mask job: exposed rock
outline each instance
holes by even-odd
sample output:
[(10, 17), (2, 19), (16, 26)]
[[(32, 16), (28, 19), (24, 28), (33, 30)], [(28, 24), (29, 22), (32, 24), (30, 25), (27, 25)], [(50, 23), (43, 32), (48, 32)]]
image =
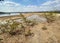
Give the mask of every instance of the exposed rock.
[(47, 22), (47, 19), (43, 17), (37, 16), (39, 15), (34, 15), (27, 17), (27, 21), (28, 20), (34, 21), (33, 20), (37, 22)]

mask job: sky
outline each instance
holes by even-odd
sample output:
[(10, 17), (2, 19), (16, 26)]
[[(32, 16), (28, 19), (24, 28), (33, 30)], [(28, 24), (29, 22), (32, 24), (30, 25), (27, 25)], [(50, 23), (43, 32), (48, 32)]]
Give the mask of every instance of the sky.
[(60, 0), (3, 0), (5, 1), (0, 1), (0, 12), (28, 12), (41, 11), (47, 11), (60, 10)]

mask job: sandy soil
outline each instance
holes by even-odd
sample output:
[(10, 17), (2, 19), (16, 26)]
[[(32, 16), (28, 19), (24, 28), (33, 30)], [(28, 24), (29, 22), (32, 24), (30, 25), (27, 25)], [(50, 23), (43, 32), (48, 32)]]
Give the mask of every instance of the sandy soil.
[[(0, 38), (3, 38), (2, 43), (60, 43), (60, 18), (53, 22), (52, 23), (48, 23), (46, 22), (46, 23), (40, 23), (38, 25), (35, 25), (34, 27), (30, 27), (28, 29), (30, 28), (32, 33), (34, 34), (31, 36), (26, 37), (24, 35), (15, 35), (15, 36), (10, 36), (10, 35), (5, 33), (0, 35)], [(27, 15), (27, 16), (31, 16), (31, 15)], [(14, 17), (15, 17), (15, 16)], [(14, 18), (15, 19), (15, 18)]]

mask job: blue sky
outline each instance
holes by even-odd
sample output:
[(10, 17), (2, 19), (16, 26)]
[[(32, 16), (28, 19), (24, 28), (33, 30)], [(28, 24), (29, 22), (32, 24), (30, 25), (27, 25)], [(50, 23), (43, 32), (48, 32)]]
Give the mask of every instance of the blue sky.
[(39, 0), (11, 0), (14, 2), (19, 3), (23, 5), (37, 5), (38, 6), (47, 1), (48, 0), (41, 0), (43, 1)]
[(0, 11), (9, 12), (28, 12), (33, 11), (31, 12), (36, 11), (47, 11), (56, 10), (60, 10), (59, 7), (60, 9), (60, 0), (7, 0), (0, 2)]

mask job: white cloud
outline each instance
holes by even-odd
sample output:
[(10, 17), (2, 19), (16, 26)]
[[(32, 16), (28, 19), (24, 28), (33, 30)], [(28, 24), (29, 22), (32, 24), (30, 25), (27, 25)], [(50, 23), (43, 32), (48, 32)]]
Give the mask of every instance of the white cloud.
[(38, 11), (39, 7), (38, 9), (38, 6), (31, 5), (25, 6), (19, 4), (14, 2), (8, 1), (4, 1), (6, 2), (0, 3), (3, 5), (0, 5), (0, 9), (2, 9), (0, 11), (7, 11), (10, 12), (11, 11), (20, 12), (18, 11), (22, 12), (22, 11), (24, 12), (27, 11), (25, 12), (29, 11), (27, 12), (32, 11)]
[(3, 7), (3, 5), (8, 6), (19, 6), (20, 4), (13, 2), (9, 1), (5, 1), (0, 3)]
[(49, 5), (56, 4), (60, 3), (60, 0), (51, 0), (53, 1), (48, 1), (42, 4), (43, 5)]
[(27, 5), (29, 6), (24, 6), (27, 7), (32, 8), (36, 8), (38, 6), (32, 5)]
[(28, 11), (26, 12), (33, 11), (31, 12), (35, 11), (38, 11), (39, 7), (37, 6), (30, 6), (32, 5), (23, 7), (24, 11)]
[(42, 4), (43, 5), (50, 5), (56, 2), (54, 1), (48, 1)]
[(29, 11), (27, 12), (32, 11), (48, 11), (55, 10), (55, 8), (59, 10), (60, 6), (60, 2), (59, 4), (60, 1), (59, 0), (55, 0), (51, 1), (50, 0), (44, 3), (40, 6), (31, 5), (25, 6), (22, 5), (11, 1), (6, 1), (8, 0), (5, 1), (1, 3), (0, 4), (0, 11), (4, 11), (11, 12), (9, 11), (14, 12), (14, 11), (17, 12), (25, 12)]
[[(21, 10), (21, 7), (22, 7), (20, 4), (11, 1), (4, 1), (4, 2), (0, 2), (0, 11), (5, 11), (6, 12), (7, 11), (7, 12), (10, 12), (10, 11), (18, 11)], [(21, 7), (20, 7), (21, 6)]]
[[(60, 10), (59, 7), (60, 9), (60, 0), (51, 0), (53, 1), (48, 1), (42, 4), (40, 7), (44, 8), (42, 9), (49, 10)], [(43, 6), (44, 7), (42, 7), (42, 6)]]

